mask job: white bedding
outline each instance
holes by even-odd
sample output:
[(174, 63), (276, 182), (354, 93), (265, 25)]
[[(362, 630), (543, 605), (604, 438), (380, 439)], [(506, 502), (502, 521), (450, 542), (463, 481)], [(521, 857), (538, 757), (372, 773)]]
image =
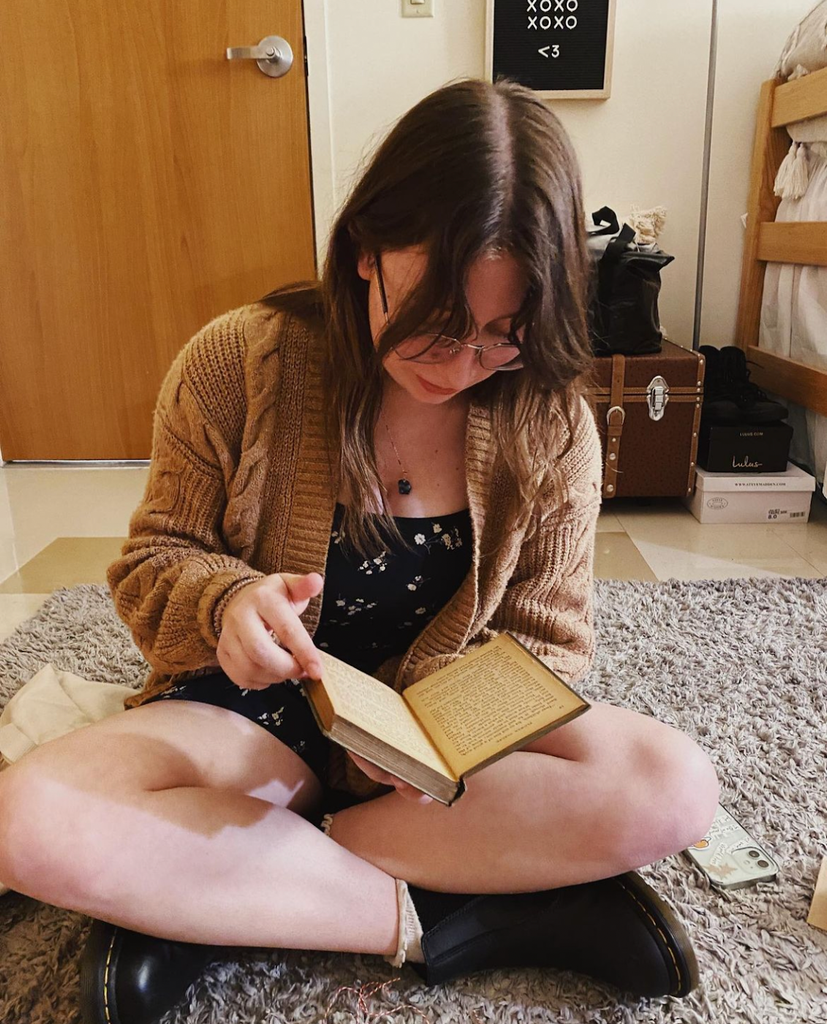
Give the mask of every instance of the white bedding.
[(786, 81), (827, 67), (827, 0), (821, 0), (795, 28), (786, 42), (774, 74)]
[[(827, 369), (827, 267), (767, 263), (765, 274), (758, 347), (818, 368)], [(820, 483), (824, 481), (827, 462), (827, 418), (783, 399), (790, 410), (789, 423), (795, 429), (790, 457), (812, 469)], [(827, 159), (822, 154), (827, 146), (806, 146), (810, 178), (806, 193), (801, 199), (783, 199), (776, 215), (776, 221), (827, 221)]]
[[(827, 267), (769, 263), (766, 266), (758, 347), (818, 368), (827, 369)], [(826, 115), (790, 126), (788, 130), (794, 142), (802, 143), (809, 180), (801, 198), (782, 198), (775, 221), (827, 221), (827, 119)], [(827, 67), (827, 0), (821, 0), (796, 27), (787, 41), (775, 70), (776, 78), (791, 80)], [(788, 421), (794, 429), (791, 458), (811, 468), (821, 484), (825, 485), (827, 461), (827, 418), (784, 400), (790, 411)]]

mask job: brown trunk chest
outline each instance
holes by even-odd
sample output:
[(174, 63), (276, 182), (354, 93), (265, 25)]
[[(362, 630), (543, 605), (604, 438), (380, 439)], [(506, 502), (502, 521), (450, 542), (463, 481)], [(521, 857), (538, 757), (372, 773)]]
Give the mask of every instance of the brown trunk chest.
[(662, 351), (654, 354), (629, 356), (617, 355), (596, 358), (591, 393), (603, 450), (603, 497), (682, 497), (691, 493), (694, 485), (701, 405), (703, 397), (704, 356), (664, 340)]

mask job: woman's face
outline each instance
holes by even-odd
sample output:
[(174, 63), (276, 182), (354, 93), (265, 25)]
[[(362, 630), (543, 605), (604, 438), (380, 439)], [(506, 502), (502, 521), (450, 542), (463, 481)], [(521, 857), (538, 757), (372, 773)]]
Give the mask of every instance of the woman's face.
[[(528, 283), (514, 258), (506, 254), (479, 258), (470, 268), (466, 296), (477, 330), (476, 334), (460, 340), (486, 345), (507, 341), (511, 318), (518, 312)], [(441, 364), (429, 364), (401, 359), (393, 350), (384, 358), (383, 365), (390, 377), (415, 399), (426, 404), (442, 404), (497, 372), (481, 368), (476, 350), (465, 348)], [(426, 253), (416, 246), (408, 249), (383, 252), (381, 258), (382, 273), (390, 316), (424, 273), (427, 264)], [(359, 275), (369, 282), (369, 312), (372, 335), (376, 346), (386, 325), (373, 255), (362, 255), (358, 264)]]

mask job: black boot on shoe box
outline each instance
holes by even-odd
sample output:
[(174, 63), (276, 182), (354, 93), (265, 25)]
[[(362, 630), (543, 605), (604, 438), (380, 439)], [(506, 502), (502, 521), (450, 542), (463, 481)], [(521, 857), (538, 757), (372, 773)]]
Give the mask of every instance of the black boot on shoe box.
[(737, 346), (725, 346), (719, 349), (712, 346), (701, 346), (699, 350), (706, 360), (697, 461), (698, 465), (711, 472), (740, 473), (774, 473), (786, 470), (793, 429), (784, 421), (788, 410), (750, 381), (750, 373), (744, 351)]
[(702, 424), (764, 424), (778, 422), (786, 418), (787, 410), (783, 405), (769, 398), (763, 390), (749, 380), (750, 376), (745, 353), (739, 346), (725, 346), (720, 349), (707, 345), (699, 347), (699, 353), (705, 357), (704, 398), (702, 408)]

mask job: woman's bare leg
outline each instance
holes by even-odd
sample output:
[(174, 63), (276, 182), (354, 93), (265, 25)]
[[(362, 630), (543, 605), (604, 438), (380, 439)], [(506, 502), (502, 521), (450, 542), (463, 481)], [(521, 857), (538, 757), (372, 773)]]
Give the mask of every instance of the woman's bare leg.
[(605, 704), (596, 704), (583, 716), (482, 770), (468, 780), (466, 794), (450, 808), (438, 803), (417, 806), (394, 793), (336, 812), (329, 835), (339, 844), (392, 875), (435, 891), (477, 893), (534, 891), (610, 877), (669, 856), (701, 838), (714, 816), (718, 794), (715, 772), (707, 757), (688, 736), (651, 718)]
[(698, 838), (712, 818), (717, 794), (714, 771), (694, 743), (674, 730), (620, 709), (592, 706), (588, 731), (573, 722), (473, 776), (463, 799), (452, 807), (413, 804), (393, 793), (336, 813), (331, 840), (300, 816), (320, 793), (314, 776), (295, 754), (257, 726), (224, 709), (169, 703), (129, 711), (40, 747), (0, 777), (0, 878), (22, 893), (142, 932), (183, 941), (391, 954), (396, 949), (397, 913), (394, 877), (446, 892), (532, 891), (609, 876), (669, 855)]
[(298, 756), (260, 727), (233, 713), (207, 705), (162, 702), (130, 710), (45, 744), (0, 775), (0, 878), (13, 889), (48, 903), (81, 912), (145, 934), (198, 943), (354, 951), (381, 954), (395, 953), (397, 937), (396, 885), (391, 876), (332, 841), (301, 815), (317, 802), (321, 791), (315, 776)]

